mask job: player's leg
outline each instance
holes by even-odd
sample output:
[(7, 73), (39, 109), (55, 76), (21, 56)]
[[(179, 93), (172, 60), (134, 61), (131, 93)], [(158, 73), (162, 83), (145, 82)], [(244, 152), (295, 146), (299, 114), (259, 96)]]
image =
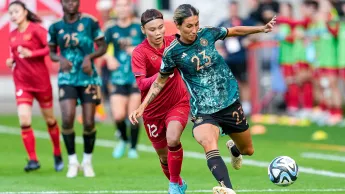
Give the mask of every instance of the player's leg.
[[(137, 158), (139, 157), (137, 151), (136, 147), (137, 147), (139, 133), (140, 123), (138, 124), (132, 125), (134, 124), (130, 123), (131, 135), (131, 147), (128, 153), (128, 157), (131, 158)], [(141, 102), (141, 97), (140, 92), (137, 87), (133, 87), (132, 85), (129, 98), (128, 108), (127, 112), (130, 113), (137, 109), (139, 106)]]
[(169, 111), (166, 117), (166, 123), (167, 129), (166, 136), (168, 147), (168, 165), (170, 173), (170, 183), (174, 184), (178, 184), (182, 187), (182, 191), (185, 192), (187, 188), (187, 184), (182, 180), (180, 175), (181, 173), (183, 158), (183, 148), (180, 139), (183, 131), (188, 121), (189, 110), (190, 110), (189, 106), (189, 102), (185, 102), (180, 105)]
[[(232, 190), (232, 186), (228, 172), (228, 170), (219, 152), (218, 145), (218, 139), (220, 134), (220, 130), (216, 121), (209, 115), (199, 115), (194, 119), (194, 123), (193, 134), (195, 139), (204, 149), (205, 155), (206, 153), (207, 164), (214, 177), (217, 181), (221, 187), (228, 188)], [(214, 191), (216, 191), (220, 188), (216, 187), (215, 186)]]
[(116, 146), (114, 149), (113, 153), (113, 157), (116, 158), (121, 158), (124, 154), (125, 153), (128, 140), (127, 133), (127, 128), (126, 119), (128, 102), (129, 100), (127, 91), (125, 86), (117, 85), (116, 85), (111, 95), (110, 100), (111, 109), (114, 121), (117, 128), (120, 132), (121, 136), (120, 137), (120, 141)]
[(32, 107), (33, 99), (33, 95), (31, 92), (25, 91), (21, 89), (17, 90), (16, 92), (17, 110), (19, 121), (21, 128), (21, 132), (22, 140), (29, 158), (29, 163), (25, 166), (24, 170), (27, 172), (39, 169), (40, 167), (36, 153), (36, 147), (34, 133), (32, 128), (31, 127)]
[(94, 148), (96, 139), (95, 116), (96, 105), (100, 104), (100, 87), (95, 85), (90, 85), (86, 87), (78, 87), (78, 95), (82, 105), (83, 128), (84, 150), (82, 165), (83, 172), (85, 177), (94, 177), (95, 173), (92, 166), (92, 155)]
[(300, 62), (298, 67), (298, 71), (297, 71), (299, 79), (301, 83), (300, 85), (300, 89), (299, 93), (302, 94), (302, 98), (301, 102), (302, 110), (299, 115), (299, 117), (304, 119), (312, 117), (311, 116), (314, 100), (313, 89), (313, 85), (312, 80), (313, 78), (312, 73), (313, 73), (311, 68), (309, 64), (302, 62)]
[(54, 163), (54, 167), (56, 171), (62, 171), (64, 166), (62, 159), (61, 153), (60, 142), (60, 130), (53, 112), (53, 102), (52, 89), (50, 88), (45, 92), (43, 92), (35, 93), (35, 97), (39, 103), (41, 110), (41, 112), (47, 124), (48, 130), (53, 146)]
[(69, 178), (72, 178), (77, 176), (79, 168), (79, 164), (75, 150), (75, 140), (74, 121), (76, 112), (76, 108), (78, 96), (78, 92), (76, 87), (65, 85), (59, 87), (59, 99), (61, 112), (62, 124), (62, 134), (66, 149), (68, 154), (68, 158), (69, 162), (67, 175), (65, 175)]
[(329, 125), (334, 125), (339, 124), (342, 120), (342, 98), (341, 93), (339, 89), (337, 72), (334, 69), (331, 73), (330, 71), (328, 78), (330, 83), (330, 88), (332, 92), (331, 99), (331, 116), (329, 121), (328, 122)]

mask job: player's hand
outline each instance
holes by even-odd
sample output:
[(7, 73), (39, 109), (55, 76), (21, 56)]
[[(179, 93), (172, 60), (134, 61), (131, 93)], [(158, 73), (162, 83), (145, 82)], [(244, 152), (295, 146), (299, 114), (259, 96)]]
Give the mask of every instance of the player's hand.
[(83, 61), (82, 66), (83, 72), (91, 76), (93, 71), (92, 69), (92, 65), (91, 60), (89, 56), (85, 56)]
[(144, 108), (142, 106), (138, 106), (140, 107), (134, 111), (129, 115), (129, 119), (132, 124), (134, 125), (139, 123), (140, 122), (136, 119), (142, 116), (144, 111)]
[(264, 27), (264, 30), (262, 30), (266, 33), (271, 32), (273, 30), (274, 26), (276, 23), (276, 16), (274, 16), (271, 20), (271, 21), (267, 23)]
[(71, 69), (73, 65), (72, 62), (69, 61), (63, 57), (60, 57), (59, 64), (60, 62), (60, 66), (63, 72), (69, 72)]
[(19, 54), (19, 57), (22, 58), (28, 58), (32, 56), (32, 51), (24, 47), (20, 46), (19, 47), (18, 45), (17, 50)]
[(106, 59), (106, 63), (108, 68), (110, 71), (114, 71), (117, 70), (120, 65), (118, 61), (112, 56), (108, 56)]
[(12, 58), (8, 58), (6, 61), (6, 66), (9, 68), (13, 68), (14, 63), (14, 59)]

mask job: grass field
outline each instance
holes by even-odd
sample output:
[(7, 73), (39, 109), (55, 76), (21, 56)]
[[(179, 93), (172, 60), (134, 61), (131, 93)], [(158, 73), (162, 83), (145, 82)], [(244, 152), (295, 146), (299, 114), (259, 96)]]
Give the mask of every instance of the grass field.
[[(140, 160), (131, 160), (125, 157), (118, 160), (112, 158), (111, 154), (114, 143), (114, 127), (110, 124), (97, 124), (98, 138), (94, 156), (94, 166), (96, 173), (96, 177), (91, 179), (85, 178), (80, 174), (79, 178), (69, 179), (65, 178), (66, 169), (60, 173), (54, 172), (53, 165), (52, 148), (45, 129), (45, 123), (38, 117), (33, 117), (33, 124), (36, 134), (37, 151), (42, 168), (38, 172), (24, 173), (23, 168), (26, 163), (26, 155), (20, 138), (17, 117), (13, 116), (0, 116), (0, 160), (0, 193), (140, 193), (167, 193), (168, 182), (161, 171), (157, 157), (150, 145), (145, 132), (141, 130), (140, 145)], [(225, 147), (226, 137), (221, 138), (219, 143), (221, 153), (227, 162), (232, 182), (238, 193), (270, 193), (274, 194), (285, 193), (345, 193), (345, 128), (323, 128), (328, 134), (328, 139), (316, 142), (311, 140), (311, 134), (316, 131), (322, 129), (315, 126), (302, 128), (297, 127), (268, 126), (266, 135), (254, 136), (255, 154), (251, 157), (244, 157), (244, 164), (241, 170), (234, 171), (229, 163), (229, 155)], [(211, 193), (212, 187), (217, 185), (207, 167), (201, 148), (191, 136), (191, 126), (187, 127), (183, 136), (182, 141), (185, 151), (185, 157), (183, 165), (182, 175), (188, 184), (188, 193)], [(276, 186), (269, 181), (267, 174), (267, 164), (278, 155), (286, 155), (294, 158), (300, 167), (299, 179), (291, 186), (284, 188)], [(77, 135), (81, 135), (81, 124), (76, 124)], [(82, 144), (78, 143), (77, 152), (82, 156)], [(63, 148), (65, 163), (67, 160), (66, 152)], [(80, 138), (77, 142), (82, 142)], [(325, 159), (315, 159), (320, 157)]]

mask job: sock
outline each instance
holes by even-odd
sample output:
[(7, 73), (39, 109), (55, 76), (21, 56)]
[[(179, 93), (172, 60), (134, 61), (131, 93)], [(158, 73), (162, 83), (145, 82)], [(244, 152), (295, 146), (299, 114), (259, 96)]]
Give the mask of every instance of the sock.
[(84, 132), (83, 136), (84, 142), (84, 153), (89, 154), (91, 154), (93, 151), (96, 138), (96, 132), (95, 130), (91, 132), (92, 133), (86, 134)]
[(324, 112), (328, 110), (328, 107), (325, 101), (326, 100), (322, 100), (320, 103), (320, 107), (323, 112), (324, 110)]
[(68, 154), (68, 155), (72, 155), (75, 154), (75, 133), (73, 130), (72, 133), (64, 134), (64, 130), (62, 133), (64, 141)]
[(82, 164), (84, 164), (89, 163), (90, 164), (92, 160), (92, 154), (90, 154), (84, 153), (83, 155), (83, 159)]
[(236, 145), (232, 147), (231, 148), (231, 152), (234, 157), (239, 157), (241, 154)]
[(209, 168), (213, 175), (220, 185), (220, 186), (230, 188), (232, 189), (232, 186), (228, 172), (228, 170), (223, 160), (220, 155), (219, 150), (213, 150), (206, 153), (207, 163)]
[(30, 125), (28, 126), (21, 126), (21, 134), (23, 143), (25, 147), (27, 153), (29, 157), (29, 160), (33, 160), (38, 161), (35, 148), (35, 139), (34, 135), (33, 130)]
[(312, 109), (313, 105), (313, 87), (311, 82), (308, 82), (304, 83), (301, 89), (303, 90), (301, 92), (303, 96), (302, 107), (306, 109)]
[[(160, 161), (160, 164), (163, 172), (168, 180), (170, 181), (170, 174), (168, 166), (168, 164), (165, 164)], [(178, 182), (180, 186), (181, 184), (182, 186), (182, 180), (180, 177)]]
[(68, 155), (68, 159), (70, 164), (75, 164), (79, 163), (77, 157), (77, 155), (75, 154), (70, 154), (72, 155)]
[(119, 121), (121, 122), (116, 122), (117, 129), (120, 131), (122, 140), (127, 141), (128, 141), (127, 133), (127, 129), (126, 122), (124, 121)]
[(342, 108), (336, 108), (335, 113), (337, 114), (335, 115), (342, 116), (343, 114)]
[(137, 144), (138, 140), (139, 128), (139, 124), (133, 125), (131, 123), (130, 127), (131, 125), (131, 147), (132, 149), (136, 149)]
[(54, 156), (60, 156), (61, 154), (60, 143), (59, 139), (60, 141), (60, 132), (59, 127), (56, 122), (54, 124), (50, 125), (48, 123), (48, 131), (53, 144), (53, 150)]
[(290, 109), (296, 109), (297, 111), (299, 104), (299, 95), (298, 97), (299, 92), (299, 88), (297, 84), (290, 84), (288, 87), (287, 105), (287, 107)]
[(180, 179), (181, 181), (180, 175), (182, 166), (183, 156), (183, 149), (181, 143), (175, 147), (168, 147), (168, 166), (170, 174), (170, 182), (175, 183), (179, 183)]

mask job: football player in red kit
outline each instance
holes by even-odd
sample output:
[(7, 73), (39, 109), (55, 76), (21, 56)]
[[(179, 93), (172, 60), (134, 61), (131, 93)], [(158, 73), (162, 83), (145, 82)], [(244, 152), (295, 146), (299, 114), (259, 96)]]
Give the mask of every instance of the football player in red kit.
[[(145, 110), (143, 117), (145, 128), (148, 136), (160, 159), (162, 169), (164, 173), (170, 181), (169, 189), (169, 193), (177, 193), (185, 193), (187, 186), (185, 182), (181, 179), (180, 175), (183, 157), (183, 151), (180, 139), (182, 133), (187, 123), (190, 109), (189, 102), (189, 95), (177, 69), (171, 76), (166, 87), (162, 91)], [(158, 10), (150, 9), (143, 13), (141, 19), (142, 31), (147, 37), (142, 43), (135, 48), (132, 55), (132, 70), (136, 78), (137, 84), (141, 92), (141, 100), (145, 99), (151, 85), (155, 80), (159, 72), (161, 64), (163, 52), (170, 44), (174, 40), (174, 36), (164, 36), (165, 32), (165, 28), (162, 14)]]
[(41, 107), (41, 111), (46, 122), (53, 145), (54, 158), (56, 171), (62, 171), (63, 167), (59, 139), (59, 129), (53, 111), (53, 99), (49, 73), (44, 60), (44, 57), (49, 54), (49, 49), (47, 43), (47, 31), (37, 23), (41, 22), (40, 18), (26, 8), (25, 4), (20, 1), (13, 1), (9, 6), (8, 11), (12, 22), (17, 24), (17, 28), (11, 32), (10, 37), (11, 57), (7, 59), (6, 63), (8, 67), (12, 69), (16, 93), (17, 109), (21, 128), (22, 138), (25, 148), (29, 157), (28, 165), (23, 170), (28, 171), (36, 170), (40, 168), (35, 149), (35, 139), (31, 123), (32, 108), (33, 100), (36, 99)]

